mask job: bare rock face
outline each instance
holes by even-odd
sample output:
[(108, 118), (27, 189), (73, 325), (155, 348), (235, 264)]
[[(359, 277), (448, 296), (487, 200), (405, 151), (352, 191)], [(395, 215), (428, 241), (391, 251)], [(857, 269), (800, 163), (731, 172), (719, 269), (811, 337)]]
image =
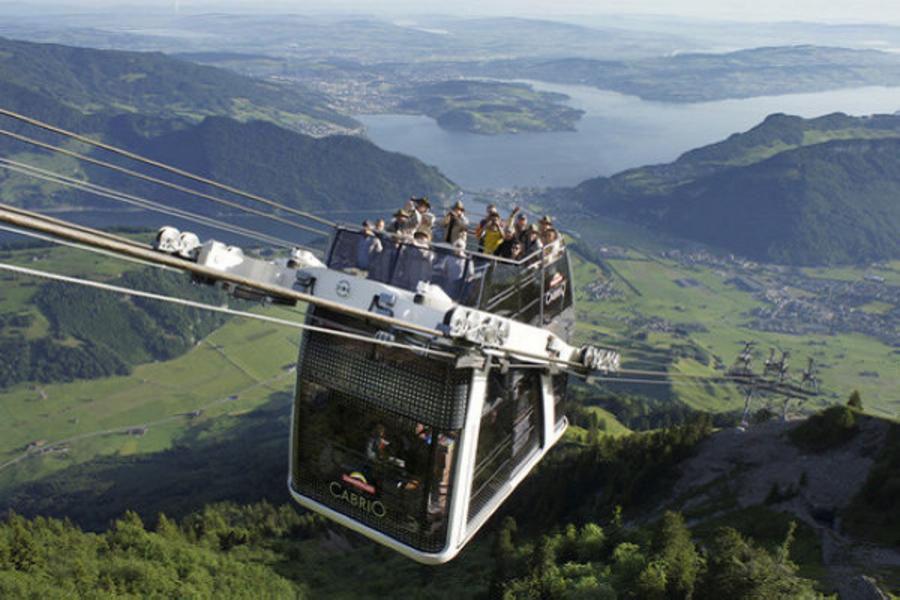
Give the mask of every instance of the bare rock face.
[(859, 575), (851, 578), (842, 584), (838, 586), (838, 595), (840, 600), (889, 600), (889, 596), (880, 589), (874, 579), (868, 576), (863, 575)]

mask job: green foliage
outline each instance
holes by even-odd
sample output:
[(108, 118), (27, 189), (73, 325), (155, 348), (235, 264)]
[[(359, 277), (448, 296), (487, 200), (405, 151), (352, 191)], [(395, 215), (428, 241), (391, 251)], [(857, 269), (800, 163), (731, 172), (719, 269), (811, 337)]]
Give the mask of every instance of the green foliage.
[(450, 130), (459, 130), (485, 134), (493, 134), (524, 131), (574, 131), (574, 124), (585, 112), (560, 103), (567, 96), (549, 92), (535, 91), (530, 85), (517, 83), (469, 80), (452, 80), (418, 85), (402, 91), (413, 97), (402, 102), (398, 108), (404, 111), (421, 112), (436, 119), (440, 126)]
[(863, 410), (863, 406), (860, 394), (858, 390), (854, 390), (850, 395), (847, 404), (847, 406), (861, 412)]
[(817, 597), (811, 581), (798, 576), (796, 566), (789, 557), (793, 536), (792, 526), (780, 545), (771, 553), (757, 546), (733, 529), (718, 529), (704, 552), (697, 548), (680, 514), (669, 512), (650, 530), (628, 529), (627, 537), (631, 540), (615, 543), (595, 524), (588, 524), (577, 530), (570, 524), (563, 532), (542, 536), (537, 545), (527, 544), (507, 523), (501, 533), (507, 538), (497, 559), (516, 568), (504, 570), (505, 580), (496, 571), (491, 596), (513, 599), (627, 598), (652, 600), (709, 599), (727, 598), (766, 599), (808, 598)]
[[(53, 282), (41, 286), (35, 296), (34, 302), (51, 324), (52, 337), (27, 340), (21, 337), (0, 337), (0, 354), (10, 359), (0, 364), (0, 388), (24, 381), (55, 382), (127, 374), (133, 365), (154, 360), (166, 360), (184, 353), (198, 341), (223, 324), (227, 320), (218, 314), (139, 298), (129, 299), (100, 290), (84, 289), (75, 290), (68, 284)], [(111, 283), (130, 288), (184, 297), (211, 304), (222, 304), (224, 295), (211, 287), (188, 285), (184, 276), (155, 270), (143, 270), (124, 274)]]
[(822, 452), (843, 444), (855, 436), (858, 432), (857, 418), (852, 409), (846, 406), (837, 405), (828, 408), (810, 417), (804, 422), (792, 430), (789, 435), (792, 442), (800, 447), (811, 451)]
[[(517, 516), (520, 523), (553, 522), (577, 519), (587, 522), (601, 515), (610, 515), (618, 504), (632, 511), (650, 503), (659, 494), (673, 474), (672, 467), (692, 453), (696, 444), (712, 432), (712, 424), (708, 418), (700, 418), (692, 423), (667, 429), (618, 437), (602, 436), (592, 445), (565, 447), (546, 458), (541, 465), (525, 482), (509, 502), (511, 513)], [(547, 494), (546, 489), (555, 489), (555, 494)]]
[(725, 527), (717, 531), (707, 548), (707, 570), (695, 597), (703, 599), (734, 598), (759, 599), (789, 599), (818, 597), (811, 582), (797, 575), (797, 566), (787, 557), (793, 531), (789, 531), (782, 548), (772, 555), (744, 538), (734, 529)]
[(897, 501), (900, 496), (900, 424), (890, 423), (885, 440), (876, 458), (875, 462), (861, 491), (843, 514), (845, 526), (856, 535), (894, 547), (900, 546), (900, 512)]
[[(99, 535), (85, 533), (65, 521), (41, 518), (29, 521), (11, 512), (0, 526), (0, 547), (8, 546), (10, 558), (0, 563), (0, 597), (112, 597), (116, 596), (217, 598), (304, 597), (302, 590), (255, 557), (221, 550), (208, 538), (195, 538), (190, 523), (175, 527), (169, 520), (158, 532), (148, 531), (136, 513), (129, 512), (114, 522), (109, 530)], [(207, 520), (216, 514), (223, 525), (242, 520), (252, 522), (258, 531), (269, 533), (268, 522), (276, 521), (293, 534), (298, 534), (302, 517), (289, 507), (277, 510), (265, 505), (243, 507), (230, 505), (206, 507)]]
[(357, 126), (355, 121), (332, 110), (323, 98), (299, 85), (284, 85), (243, 76), (226, 70), (194, 64), (161, 54), (99, 50), (48, 44), (38, 44), (0, 38), (0, 80), (38, 94), (57, 99), (69, 106), (81, 110), (113, 109), (162, 116), (230, 115), (240, 118), (246, 104), (254, 105), (257, 114), (289, 125), (318, 120), (352, 128)]

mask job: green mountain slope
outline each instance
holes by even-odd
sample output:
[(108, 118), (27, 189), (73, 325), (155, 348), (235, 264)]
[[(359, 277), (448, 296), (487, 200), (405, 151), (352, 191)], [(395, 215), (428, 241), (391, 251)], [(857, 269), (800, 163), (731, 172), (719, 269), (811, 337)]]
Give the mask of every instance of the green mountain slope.
[[(312, 137), (262, 121), (240, 122), (228, 117), (207, 117), (198, 124), (182, 118), (104, 112), (86, 115), (46, 95), (0, 79), (0, 87), (6, 108), (85, 134), (96, 135), (109, 142), (256, 193), (270, 196), (282, 202), (310, 210), (396, 206), (411, 195), (439, 196), (453, 191), (456, 187), (436, 169), (408, 156), (384, 151), (367, 140), (351, 136)], [(173, 194), (94, 167), (86, 167), (74, 160), (38, 151), (22, 143), (0, 138), (0, 150), (7, 156), (125, 191), (138, 192), (156, 198), (170, 198)], [(35, 207), (99, 205), (96, 197), (58, 187), (0, 170), (0, 195), (5, 201)], [(4, 119), (3, 126), (57, 144), (61, 139)], [(213, 213), (215, 205), (203, 204), (197, 209)]]
[(180, 60), (162, 54), (99, 50), (51, 44), (38, 44), (0, 38), (0, 80), (49, 96), (68, 106), (87, 112), (106, 109), (164, 116), (180, 116), (198, 119), (208, 115), (225, 115), (240, 119), (266, 119), (303, 131), (311, 131), (323, 126), (334, 131), (358, 128), (358, 122), (332, 111), (326, 98), (297, 84), (290, 85), (246, 77), (233, 72)]
[(734, 135), (722, 142), (685, 153), (673, 163), (644, 167), (584, 182), (565, 197), (586, 211), (622, 218), (763, 261), (808, 265), (850, 263), (900, 256), (900, 242), (896, 236), (900, 215), (900, 161), (896, 153), (900, 137), (900, 116), (886, 115), (864, 118), (835, 114), (809, 120), (783, 115), (773, 115), (748, 132)]

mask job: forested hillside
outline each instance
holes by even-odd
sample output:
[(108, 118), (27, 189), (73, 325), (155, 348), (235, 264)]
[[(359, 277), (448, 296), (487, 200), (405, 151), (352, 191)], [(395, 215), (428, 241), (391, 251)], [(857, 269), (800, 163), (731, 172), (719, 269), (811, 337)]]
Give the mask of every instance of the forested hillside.
[[(127, 374), (133, 365), (156, 360), (167, 360), (183, 353), (226, 321), (216, 313), (136, 298), (128, 299), (102, 291), (87, 289), (74, 290), (67, 284), (53, 282), (39, 285), (34, 291), (31, 301), (8, 313), (0, 313), (0, 389), (25, 381), (46, 383)], [(151, 270), (127, 272), (109, 281), (115, 285), (184, 297), (211, 304), (222, 304), (225, 295), (214, 288), (190, 285), (184, 275)], [(35, 332), (36, 318), (32, 305), (47, 324), (46, 336)], [(18, 279), (10, 279), (8, 283), (18, 285), (19, 292), (27, 290)]]
[[(708, 421), (620, 438), (604, 436), (586, 444), (568, 444), (550, 458), (455, 561), (438, 567), (422, 567), (281, 500), (287, 412), (265, 409), (250, 414), (251, 423), (213, 434), (211, 428), (158, 457), (108, 457), (26, 488), (10, 501), (26, 513), (70, 515), (70, 522), (8, 514), (0, 528), (0, 593), (15, 597), (30, 589), (47, 597), (99, 594), (171, 595), (173, 590), (199, 597), (256, 597), (267, 594), (276, 597), (382, 598), (386, 595), (422, 598), (561, 598), (813, 598), (839, 581), (825, 582), (819, 543), (810, 526), (768, 505), (741, 510), (734, 497), (717, 497), (712, 505), (690, 507), (688, 514), (654, 509), (660, 499), (671, 500), (672, 481), (711, 434)], [(859, 500), (869, 522), (893, 523), (885, 494), (869, 490), (897, 455), (894, 443), (883, 452)], [(806, 468), (815, 473), (816, 455), (809, 455)], [(244, 505), (220, 501), (224, 495), (239, 498)], [(98, 533), (82, 533), (84, 524)]]
[(713, 145), (688, 152), (672, 163), (633, 169), (614, 176), (585, 181), (570, 194), (582, 209), (599, 214), (615, 216), (763, 261), (808, 265), (854, 263), (900, 256), (900, 241), (896, 234), (900, 225), (900, 161), (896, 152), (900, 144), (900, 116), (884, 115), (860, 119), (837, 114), (810, 120), (775, 114), (756, 128)]
[(85, 113), (109, 109), (150, 115), (187, 117), (193, 119), (208, 115), (226, 115), (239, 119), (266, 119), (303, 131), (318, 123), (355, 130), (359, 126), (355, 121), (332, 110), (324, 97), (297, 84), (284, 84), (250, 78), (225, 70), (184, 61), (163, 54), (100, 50), (51, 44), (39, 44), (0, 38), (0, 80), (49, 97)]
[[(97, 135), (105, 141), (294, 206), (312, 210), (395, 206), (411, 195), (440, 196), (455, 191), (455, 186), (436, 169), (411, 157), (382, 150), (367, 140), (350, 136), (311, 137), (262, 121), (241, 122), (227, 117), (208, 117), (197, 124), (187, 119), (109, 112), (84, 114), (48, 96), (0, 79), (0, 91), (4, 92), (3, 107), (85, 134)], [(34, 150), (31, 146), (0, 137), (0, 148), (8, 156), (119, 189), (169, 201), (182, 196), (124, 178), (97, 167), (89, 167), (71, 159)], [(110, 206), (108, 200), (4, 171), (0, 171), (0, 191), (5, 201), (31, 207), (55, 207)], [(60, 139), (4, 118), (3, 127), (59, 145)], [(200, 212), (215, 212), (216, 206), (206, 203), (197, 205)], [(106, 161), (109, 155), (98, 153)]]

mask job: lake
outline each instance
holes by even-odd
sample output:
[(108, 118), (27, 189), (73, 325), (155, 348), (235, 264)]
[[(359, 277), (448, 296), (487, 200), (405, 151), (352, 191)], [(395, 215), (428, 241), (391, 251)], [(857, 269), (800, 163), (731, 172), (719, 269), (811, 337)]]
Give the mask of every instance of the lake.
[(570, 97), (569, 105), (587, 111), (574, 132), (528, 133), (488, 136), (443, 130), (430, 117), (402, 115), (364, 115), (355, 117), (366, 126), (369, 138), (383, 148), (411, 155), (437, 167), (462, 187), (472, 190), (521, 186), (569, 186), (598, 175), (609, 175), (629, 168), (674, 160), (685, 151), (724, 139), (730, 134), (747, 130), (761, 122), (767, 115), (778, 112), (813, 117), (839, 111), (854, 115), (892, 113), (900, 109), (900, 88), (874, 87), (686, 104), (646, 101), (637, 97), (584, 86), (562, 85), (526, 81), (537, 89), (564, 93)]

